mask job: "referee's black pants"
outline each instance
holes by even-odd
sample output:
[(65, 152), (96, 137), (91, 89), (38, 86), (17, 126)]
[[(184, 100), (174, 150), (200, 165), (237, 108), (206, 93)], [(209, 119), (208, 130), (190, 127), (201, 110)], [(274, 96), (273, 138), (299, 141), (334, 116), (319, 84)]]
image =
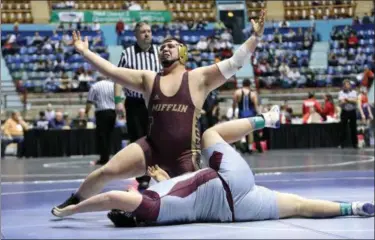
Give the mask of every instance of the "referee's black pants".
[(345, 147), (345, 142), (347, 135), (347, 125), (349, 121), (349, 126), (351, 134), (351, 142), (353, 147), (356, 148), (357, 148), (358, 144), (357, 133), (357, 119), (356, 110), (348, 111), (342, 110), (341, 113), (340, 117), (341, 121), (341, 147)]
[(114, 130), (116, 118), (116, 114), (115, 110), (107, 109), (109, 110), (100, 110), (95, 112), (96, 122), (96, 147), (97, 147), (100, 158), (98, 163), (103, 164), (107, 163), (109, 160), (111, 146), (112, 134)]
[[(142, 137), (147, 135), (148, 123), (148, 111), (144, 99), (140, 98), (135, 98), (127, 97), (125, 101), (126, 118), (127, 124), (127, 130), (130, 142), (134, 142)], [(140, 183), (143, 182), (150, 182), (150, 177), (146, 175), (135, 179)]]

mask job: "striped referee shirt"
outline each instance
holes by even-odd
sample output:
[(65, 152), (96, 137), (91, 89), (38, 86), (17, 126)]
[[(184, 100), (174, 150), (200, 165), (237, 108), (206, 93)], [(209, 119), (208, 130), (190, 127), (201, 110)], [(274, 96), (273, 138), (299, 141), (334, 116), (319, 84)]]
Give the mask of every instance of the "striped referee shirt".
[(114, 94), (114, 82), (106, 80), (102, 80), (92, 85), (92, 86), (89, 91), (88, 95), (87, 102), (95, 105), (95, 111), (98, 111), (111, 109), (115, 109)]
[[(121, 58), (119, 62), (118, 67), (122, 67), (131, 69), (140, 70), (148, 70), (156, 72), (160, 72), (161, 67), (158, 55), (158, 48), (156, 45), (152, 44), (148, 51), (146, 52), (141, 49), (137, 43), (126, 48), (122, 53)], [(142, 94), (128, 89), (124, 88), (124, 93), (126, 97), (137, 98), (143, 98)]]

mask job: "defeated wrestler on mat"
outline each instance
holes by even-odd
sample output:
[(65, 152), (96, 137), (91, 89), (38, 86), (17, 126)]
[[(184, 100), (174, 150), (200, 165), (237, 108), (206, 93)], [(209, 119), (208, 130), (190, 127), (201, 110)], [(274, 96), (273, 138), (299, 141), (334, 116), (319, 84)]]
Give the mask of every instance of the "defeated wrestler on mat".
[(127, 221), (123, 221), (123, 226), (133, 226), (155, 224), (170, 224), (200, 222), (232, 222), (277, 219), (293, 217), (320, 218), (355, 215), (360, 216), (374, 216), (374, 202), (364, 202), (340, 203), (322, 200), (307, 199), (297, 195), (277, 192), (255, 184), (254, 176), (250, 167), (237, 151), (228, 144), (239, 140), (251, 132), (266, 127), (277, 128), (279, 124), (279, 106), (274, 106), (270, 111), (259, 116), (235, 120), (219, 124), (205, 131), (202, 138), (203, 156), (209, 167), (173, 178), (168, 179), (168, 174), (157, 166), (149, 168), (149, 174), (160, 182), (152, 186), (141, 194), (136, 191), (112, 191), (100, 194), (83, 201), (76, 205), (71, 205), (62, 209), (53, 209), (53, 215), (63, 217), (79, 213), (108, 210), (113, 208), (120, 209), (127, 213)]
[(160, 60), (163, 66), (163, 73), (158, 73), (146, 70), (135, 70), (115, 66), (90, 50), (87, 38), (82, 42), (80, 33), (73, 32), (73, 42), (76, 50), (92, 65), (104, 75), (131, 90), (143, 93), (148, 109), (149, 119), (148, 134), (134, 143), (130, 144), (113, 156), (109, 162), (102, 167), (90, 173), (75, 193), (63, 203), (57, 206), (57, 210), (79, 202), (99, 193), (107, 183), (113, 180), (142, 176), (146, 173), (148, 166), (160, 165), (172, 178), (188, 172), (193, 172), (199, 169), (199, 161), (201, 153), (198, 119), (205, 99), (210, 92), (223, 84), (241, 68), (255, 50), (259, 37), (263, 34), (264, 28), (265, 11), (262, 11), (259, 21), (252, 20), (254, 34), (235, 51), (232, 57), (210, 66), (197, 68), (188, 72), (185, 67), (188, 56), (187, 46), (179, 40), (173, 38), (164, 40), (160, 47)]

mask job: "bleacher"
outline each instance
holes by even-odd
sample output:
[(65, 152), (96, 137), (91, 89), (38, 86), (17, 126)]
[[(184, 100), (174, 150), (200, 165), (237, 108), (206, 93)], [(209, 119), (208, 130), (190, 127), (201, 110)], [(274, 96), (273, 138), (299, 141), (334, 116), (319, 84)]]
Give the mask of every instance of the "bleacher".
[(246, 2), (247, 16), (250, 18), (255, 18), (259, 16), (261, 14), (259, 14), (262, 9), (266, 8), (267, 1), (263, 0), (256, 0), (258, 1), (250, 0), (246, 0)]
[[(93, 1), (87, 0), (65, 1), (61, 0), (48, 0), (50, 9), (66, 9), (87, 10), (115, 10), (124, 9), (125, 5), (123, 0), (109, 0), (111, 1), (97, 0)], [(141, 5), (142, 9), (147, 10), (149, 10), (148, 0), (136, 0), (138, 1), (134, 1)]]
[(1, 1), (1, 21), (3, 24), (6, 23), (13, 23), (17, 22), (20, 23), (32, 23), (33, 21), (32, 14), (31, 16), (30, 0), (3, 0), (5, 1)]
[(216, 5), (215, 0), (200, 1), (194, 0), (189, 1), (177, 0), (163, 0), (168, 10), (172, 12), (173, 20), (176, 21), (194, 21), (198, 20), (211, 21), (216, 21)]
[[(16, 82), (16, 87), (20, 87), (32, 92), (41, 92), (45, 90), (45, 80), (53, 73), (55, 79), (59, 80), (67, 77), (71, 80), (75, 76), (75, 72), (82, 67), (85, 70), (93, 70), (92, 66), (83, 60), (83, 57), (75, 51), (73, 45), (66, 45), (61, 42), (63, 37), (62, 32), (42, 31), (38, 32), (42, 40), (37, 43), (33, 44), (33, 38), (36, 32), (34, 31), (20, 31), (17, 35), (15, 44), (9, 49), (3, 48), (3, 55), (7, 65), (13, 78)], [(88, 36), (89, 42), (92, 43), (95, 38), (100, 36), (102, 40), (94, 46), (91, 44), (92, 50), (98, 53), (104, 58), (109, 59), (109, 55), (105, 49), (105, 41), (101, 32), (91, 31), (81, 31), (82, 36)], [(2, 45), (4, 45), (9, 37), (15, 33), (6, 31), (2, 31)], [(47, 40), (51, 42), (52, 48), (43, 48), (43, 45)], [(58, 70), (56, 67), (55, 61), (62, 64)], [(55, 44), (59, 44), (59, 48), (55, 49)], [(23, 80), (21, 85), (18, 84), (19, 80)], [(71, 36), (71, 32), (67, 32), (68, 36)]]
[(355, 12), (356, 6), (356, 2), (353, 0), (335, 0), (311, 1), (284, 1), (284, 15), (286, 20), (294, 20), (311, 19), (312, 17), (315, 19), (321, 19), (344, 18), (353, 17)]
[[(300, 71), (301, 75), (309, 71), (308, 66), (312, 47), (314, 40), (314, 34), (311, 28), (280, 28), (276, 29), (272, 28), (266, 28), (261, 42), (252, 58), (252, 62), (254, 70), (254, 74), (262, 87), (269, 84), (269, 87), (280, 87), (284, 84), (281, 78), (278, 70), (281, 63), (285, 62), (290, 69), (296, 68)], [(308, 45), (304, 44), (306, 37), (308, 37), (310, 41)], [(288, 36), (292, 30), (296, 34)]]
[[(331, 33), (330, 48), (330, 58), (328, 63), (327, 76), (333, 85), (340, 86), (343, 80), (346, 78), (351, 80), (357, 82), (356, 77), (363, 72), (365, 68), (371, 68), (371, 63), (374, 64), (374, 24), (365, 24), (367, 25), (339, 26), (334, 27)], [(358, 44), (351, 46), (347, 45), (348, 38), (352, 32), (358, 39)], [(363, 55), (363, 59), (360, 59), (361, 52)]]

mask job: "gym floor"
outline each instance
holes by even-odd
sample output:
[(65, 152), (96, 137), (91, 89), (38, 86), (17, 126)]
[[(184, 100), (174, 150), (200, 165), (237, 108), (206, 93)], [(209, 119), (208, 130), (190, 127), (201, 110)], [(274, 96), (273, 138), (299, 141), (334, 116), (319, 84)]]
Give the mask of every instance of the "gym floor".
[[(329, 219), (288, 219), (273, 221), (269, 221), (234, 223), (207, 223), (135, 228), (115, 228), (107, 218), (105, 212), (80, 214), (64, 219), (56, 219), (50, 212), (52, 207), (61, 203), (74, 192), (83, 180), (95, 168), (89, 165), (89, 161), (96, 160), (95, 156), (79, 157), (58, 158), (19, 159), (8, 157), (1, 162), (2, 181), (1, 186), (1, 231), (3, 239), (14, 239), (18, 238), (27, 239), (41, 238), (48, 239), (86, 239), (90, 238), (101, 239), (119, 239), (130, 238), (134, 239), (181, 238), (218, 239), (222, 238), (229, 239), (235, 238), (244, 239), (306, 238), (353, 239), (374, 239), (374, 218), (344, 217)], [(244, 155), (256, 176), (256, 183), (278, 191), (298, 194), (305, 197), (339, 201), (374, 201), (374, 149), (363, 149), (359, 150), (349, 149), (307, 149), (305, 150), (274, 150), (261, 154)], [(137, 185), (134, 179), (111, 182), (104, 191), (115, 189), (122, 190), (127, 189), (129, 185)]]

